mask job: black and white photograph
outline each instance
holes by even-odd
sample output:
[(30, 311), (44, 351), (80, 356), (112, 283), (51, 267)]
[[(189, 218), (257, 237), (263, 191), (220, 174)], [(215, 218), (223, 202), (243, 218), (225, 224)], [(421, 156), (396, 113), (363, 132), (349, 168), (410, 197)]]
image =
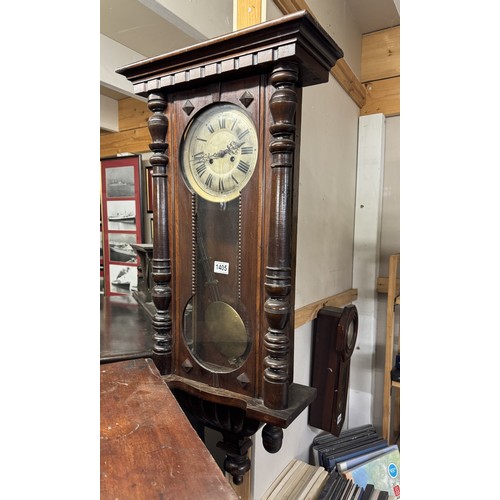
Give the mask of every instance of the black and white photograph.
[(135, 234), (125, 233), (109, 233), (108, 240), (109, 238), (110, 261), (130, 263), (137, 263), (137, 255), (131, 244), (135, 244), (137, 239)]
[(134, 231), (136, 228), (136, 204), (135, 200), (130, 200), (116, 201), (112, 200), (107, 202), (108, 230), (113, 230)]
[(137, 288), (137, 267), (135, 266), (111, 264), (109, 267), (111, 292), (121, 294), (128, 294)]
[(108, 198), (129, 198), (135, 196), (135, 191), (134, 166), (125, 166), (119, 167), (107, 168), (105, 177), (106, 179), (106, 190)]

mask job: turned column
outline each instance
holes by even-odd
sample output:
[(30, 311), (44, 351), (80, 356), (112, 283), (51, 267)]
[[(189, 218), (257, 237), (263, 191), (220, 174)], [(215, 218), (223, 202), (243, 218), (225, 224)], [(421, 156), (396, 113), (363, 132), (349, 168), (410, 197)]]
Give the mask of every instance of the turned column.
[(161, 93), (150, 93), (148, 100), (148, 107), (153, 113), (148, 122), (148, 127), (153, 141), (149, 146), (153, 154), (150, 160), (153, 170), (153, 230), (154, 234), (152, 268), (153, 287), (151, 294), (156, 310), (152, 323), (154, 331), (153, 338), (153, 358), (156, 365), (161, 374), (171, 373), (172, 323), (170, 312), (171, 294), (170, 282), (171, 278), (171, 264), (169, 256), (169, 249), (167, 204), (167, 168), (168, 162), (166, 137), (168, 126), (168, 120), (164, 113), (168, 103)]
[(294, 121), (297, 105), (297, 95), (294, 87), (298, 77), (298, 69), (296, 63), (283, 63), (276, 66), (270, 76), (270, 82), (276, 90), (272, 94), (269, 105), (272, 118), (270, 132), (273, 137), (269, 147), (272, 156), (271, 165), (271, 203), (265, 284), (267, 298), (264, 307), (268, 328), (264, 338), (264, 345), (267, 355), (264, 360), (264, 404), (271, 409), (284, 409), (288, 407), (290, 335), (291, 326), (290, 317), (293, 312), (290, 299), (292, 284), (292, 253), (291, 249), (292, 239), (292, 186), (295, 143), (295, 126)]

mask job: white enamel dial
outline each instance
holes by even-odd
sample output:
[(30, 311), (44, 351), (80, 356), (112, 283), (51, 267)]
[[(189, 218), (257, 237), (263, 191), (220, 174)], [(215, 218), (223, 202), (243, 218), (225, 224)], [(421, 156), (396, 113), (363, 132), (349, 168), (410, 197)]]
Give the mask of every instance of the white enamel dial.
[(258, 153), (258, 140), (256, 128), (251, 117), (242, 108), (230, 103), (219, 103), (207, 107), (195, 116), (188, 126), (184, 135), (181, 148), (181, 163), (186, 180), (193, 190), (200, 196), (210, 201), (219, 202), (229, 201), (236, 198), (250, 179), (256, 166)]

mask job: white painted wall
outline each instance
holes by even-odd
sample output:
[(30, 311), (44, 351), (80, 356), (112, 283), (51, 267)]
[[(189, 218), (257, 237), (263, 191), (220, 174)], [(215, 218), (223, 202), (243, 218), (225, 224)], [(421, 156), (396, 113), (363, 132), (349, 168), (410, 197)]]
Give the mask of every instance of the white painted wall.
[(352, 287), (352, 261), (356, 172), (357, 124), (359, 109), (330, 74), (329, 83), (303, 89), (303, 104), (299, 191), (297, 243), (296, 292), (296, 309)]
[(131, 97), (136, 97), (134, 93), (132, 84), (122, 75), (116, 73), (117, 68), (128, 64), (133, 63), (145, 58), (143, 55), (128, 48), (104, 35), (100, 34), (100, 81), (103, 86), (123, 93)]
[(321, 25), (344, 51), (345, 59), (349, 66), (359, 79), (360, 74), (361, 56), (361, 34), (358, 26), (351, 14), (348, 6), (349, 2), (342, 0), (307, 0), (308, 6)]
[(233, 0), (191, 0), (187, 1), (171, 0), (140, 0), (142, 3), (161, 15), (198, 41), (218, 36), (233, 31)]
[(101, 95), (100, 96), (100, 128), (104, 130), (112, 132), (116, 132), (119, 130), (118, 109), (118, 102), (114, 99)]

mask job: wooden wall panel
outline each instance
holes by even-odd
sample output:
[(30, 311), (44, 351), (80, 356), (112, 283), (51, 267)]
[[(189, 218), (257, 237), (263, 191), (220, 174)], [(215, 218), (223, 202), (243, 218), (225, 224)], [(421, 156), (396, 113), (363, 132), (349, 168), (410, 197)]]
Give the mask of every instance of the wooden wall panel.
[(362, 44), (361, 82), (365, 83), (371, 81), (400, 76), (400, 26), (394, 28), (390, 28), (372, 33), (363, 35)]
[(262, 22), (262, 5), (261, 0), (238, 0), (237, 5), (237, 20), (236, 24), (238, 30), (241, 29), (258, 24)]
[(119, 117), (119, 131), (129, 130), (142, 127), (147, 127), (147, 122), (151, 113), (147, 106), (147, 103), (133, 98), (126, 98), (119, 101), (118, 105)]
[(382, 113), (387, 117), (400, 115), (400, 77), (398, 77), (366, 83), (367, 94), (365, 103), (361, 110), (361, 116), (377, 113)]
[(101, 157), (115, 156), (119, 153), (132, 153), (136, 154), (141, 153), (150, 152), (149, 145), (151, 141), (151, 137), (147, 127), (143, 127), (135, 129), (120, 132), (105, 134), (100, 136), (101, 143), (100, 148)]
[(110, 133), (101, 133), (100, 140), (100, 158), (114, 156), (118, 154), (127, 152), (136, 154), (150, 152), (149, 145), (151, 141), (151, 137), (146, 124), (151, 113), (147, 107), (147, 103), (133, 98), (127, 98), (119, 101), (118, 108), (119, 118), (118, 116), (120, 132)]

